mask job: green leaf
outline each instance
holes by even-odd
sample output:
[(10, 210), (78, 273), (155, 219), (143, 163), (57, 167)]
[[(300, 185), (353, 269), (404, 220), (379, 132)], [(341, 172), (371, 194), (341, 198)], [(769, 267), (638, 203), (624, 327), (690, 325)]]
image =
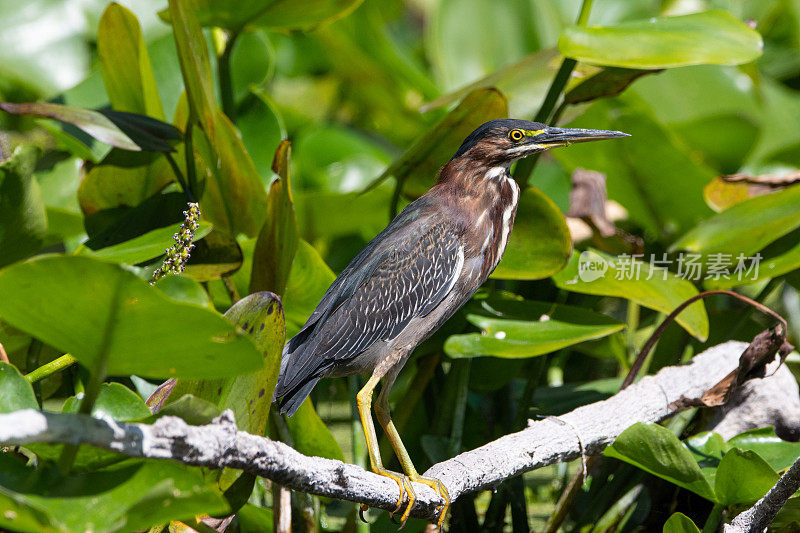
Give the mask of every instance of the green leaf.
[(714, 486), (717, 469), (726, 449), (726, 446), (720, 435), (712, 432), (703, 432), (692, 436), (684, 441), (684, 444), (694, 458), (710, 485)]
[[(35, 519), (42, 525), (26, 531), (128, 531), (146, 530), (151, 526), (175, 519), (187, 519), (202, 513), (220, 514), (230, 511), (226, 501), (205, 483), (197, 470), (173, 462), (133, 460), (97, 472), (65, 477), (52, 468), (36, 470), (24, 466), (14, 458), (0, 453), (0, 504), (5, 508), (6, 501), (16, 502), (27, 511), (21, 516), (28, 521)], [(0, 512), (0, 525), (19, 532), (16, 514)]]
[(289, 166), (291, 147), (289, 141), (285, 140), (280, 145), (275, 155), (273, 170), (280, 177), (271, 184), (267, 205), (266, 220), (259, 234), (254, 250), (252, 271), (249, 289), (251, 293), (269, 289), (279, 295), (284, 295), (298, 243), (298, 224), (294, 206), (289, 178)]
[[(233, 30), (237, 32), (246, 26), (264, 27), (287, 30), (307, 30), (326, 22), (330, 22), (346, 16), (361, 4), (364, 0), (295, 0), (291, 2), (266, 0), (247, 0), (236, 3), (229, 3), (212, 0), (189, 0), (186, 8), (194, 11), (202, 26), (217, 26)], [(158, 14), (167, 22), (174, 14), (165, 10)]]
[(433, 185), (438, 169), (452, 157), (466, 137), (477, 127), (489, 120), (508, 117), (508, 110), (506, 100), (498, 90), (489, 88), (476, 90), (468, 94), (461, 103), (441, 120), (423, 134), (378, 178), (374, 181), (372, 187), (392, 175), (403, 184), (403, 193), (416, 198), (424, 193)]
[(758, 500), (777, 482), (780, 476), (756, 453), (752, 451), (743, 451), (737, 448), (733, 448), (726, 452), (718, 467), (715, 482), (715, 492), (721, 504), (728, 505), (739, 503), (752, 503)]
[(0, 267), (29, 256), (38, 251), (43, 243), (47, 228), (46, 214), (39, 186), (33, 176), (33, 172), (37, 157), (37, 149), (29, 145), (18, 146), (10, 159), (0, 163)]
[(714, 490), (704, 476), (691, 454), (669, 430), (655, 424), (645, 424), (640, 422), (633, 425), (621, 433), (612, 445), (605, 449), (604, 454), (624, 461), (676, 485), (691, 491), (711, 501), (716, 501)]
[(226, 233), (214, 230), (205, 237), (197, 242), (185, 270), (184, 275), (197, 281), (204, 282), (219, 279), (236, 271), (240, 268), (243, 262), (243, 253), (236, 239)]
[(734, 254), (741, 253), (747, 255), (755, 253), (771, 242), (788, 233), (800, 225), (800, 187), (794, 186), (781, 191), (749, 199), (737, 204), (714, 216), (701, 222), (687, 233), (671, 247), (675, 250), (686, 250), (705, 254), (720, 253)]
[(194, 304), (211, 309), (215, 309), (208, 294), (200, 283), (192, 279), (182, 275), (170, 275), (162, 278), (157, 281), (154, 286), (171, 298), (178, 301)]
[(10, 266), (0, 272), (0, 316), (10, 324), (75, 357), (92, 369), (100, 358), (107, 358), (107, 374), (112, 375), (138, 375), (146, 377), (179, 376), (193, 378), (215, 378), (251, 372), (262, 367), (263, 363), (252, 342), (219, 314), (195, 305), (176, 302), (129, 271), (117, 265), (88, 258), (47, 255)]
[(541, 279), (554, 275), (566, 265), (572, 251), (572, 239), (563, 214), (548, 196), (535, 187), (529, 187), (521, 193), (513, 229), (505, 252), (498, 266), (491, 276), (492, 278), (526, 280)]
[(509, 116), (522, 116), (533, 115), (541, 105), (558, 68), (558, 54), (554, 49), (550, 48), (529, 55), (520, 60), (493, 71), (480, 79), (452, 92), (445, 94), (422, 106), (421, 111), (427, 111), (447, 106), (460, 101), (471, 92), (479, 89), (496, 88), (508, 99)]
[[(590, 250), (572, 256), (566, 268), (554, 276), (553, 280), (559, 288), (574, 292), (618, 297), (627, 299), (649, 308), (668, 314), (689, 298), (697, 294), (697, 290), (692, 283), (664, 270), (652, 267), (647, 263), (627, 257), (623, 260), (595, 250)], [(702, 301), (698, 301), (686, 308), (675, 320), (691, 334), (700, 340), (707, 339), (709, 327), (708, 318)]]
[(559, 50), (567, 57), (594, 64), (630, 68), (665, 68), (701, 64), (733, 65), (751, 62), (762, 54), (763, 44), (760, 34), (727, 12), (720, 10), (709, 11), (680, 16), (625, 22), (613, 27), (585, 27), (575, 26), (565, 29), (558, 41)]
[(225, 317), (238, 326), (252, 338), (263, 357), (263, 367), (257, 371), (230, 378), (222, 379), (189, 380), (179, 379), (170, 394), (170, 398), (178, 399), (188, 393), (198, 398), (212, 403), (220, 410), (233, 409), (239, 429), (258, 435), (264, 435), (273, 392), (277, 379), (285, 336), (285, 323), (281, 303), (277, 296), (267, 291), (251, 294), (237, 302), (226, 312)]
[(753, 451), (766, 461), (773, 470), (780, 471), (790, 467), (800, 454), (800, 443), (784, 441), (775, 434), (773, 428), (768, 427), (748, 431), (729, 439), (725, 445), (729, 448), (738, 448), (742, 450)]
[(309, 456), (323, 457), (343, 461), (344, 457), (340, 447), (328, 428), (320, 418), (316, 412), (310, 398), (306, 398), (292, 417), (284, 417), (293, 442), (293, 447), (299, 452)]
[(130, 10), (116, 3), (111, 3), (106, 8), (102, 15), (98, 29), (97, 44), (98, 54), (108, 97), (113, 108), (117, 110), (137, 113), (164, 120), (164, 114), (148, 53), (137, 18)]
[(336, 277), (316, 250), (304, 240), (300, 240), (289, 277), (283, 302), (287, 325), (287, 338), (297, 333), (316, 307), (319, 302)]
[(198, 120), (208, 129), (213, 128), (215, 103), (210, 61), (206, 42), (194, 11), (193, 1), (189, 0), (170, 0), (168, 10), (173, 32), (186, 91), (190, 107)]
[(8, 413), (23, 409), (38, 409), (39, 407), (31, 385), (19, 371), (15, 366), (5, 362), (0, 362), (0, 413)]
[(12, 114), (34, 115), (45, 118), (50, 118), (72, 124), (98, 140), (118, 148), (134, 151), (172, 152), (174, 148), (166, 141), (180, 138), (180, 131), (173, 126), (146, 116), (132, 113), (108, 111), (97, 111), (50, 103), (16, 103), (0, 102), (0, 109)]
[[(167, 248), (171, 247), (174, 243), (173, 235), (179, 231), (181, 224), (172, 225), (150, 231), (140, 236), (121, 243), (96, 250), (92, 250), (84, 246), (75, 251), (77, 255), (85, 255), (99, 259), (132, 265), (144, 262), (164, 254)], [(200, 221), (199, 226), (192, 240), (193, 242), (203, 238), (211, 232), (212, 227), (207, 221)]]
[(444, 347), (447, 354), (452, 357), (472, 357), (484, 355), (509, 358), (531, 357), (553, 352), (564, 347), (588, 340), (600, 338), (621, 330), (625, 327), (623, 323), (600, 314), (580, 308), (543, 302), (504, 300), (486, 300), (481, 303), (482, 314), (467, 314), (467, 320), (481, 329), (481, 334), (454, 335), (447, 339)]
[[(271, 166), (274, 158), (274, 154), (282, 140), (287, 137), (284, 121), (276, 105), (271, 99), (267, 91), (260, 87), (248, 86), (249, 91), (237, 108), (237, 118), (236, 125), (241, 134), (242, 140), (247, 151), (251, 156), (256, 169), (259, 175), (268, 182), (272, 174)], [(241, 38), (254, 34), (249, 33), (239, 37), (241, 43)], [(241, 54), (250, 54), (245, 50)], [(234, 70), (236, 65), (234, 52)], [(235, 50), (239, 50), (238, 44)]]
[(563, 104), (572, 105), (618, 95), (639, 78), (648, 74), (656, 73), (660, 71), (606, 67), (577, 84), (565, 93)]
[[(91, 415), (95, 417), (109, 417), (115, 420), (128, 422), (141, 420), (150, 416), (151, 412), (142, 399), (137, 393), (118, 383), (103, 383), (96, 401), (92, 409)], [(69, 413), (78, 413), (80, 400), (74, 396), (67, 399), (61, 411)]]
[(241, 533), (257, 533), (267, 531), (272, 531), (274, 528), (273, 514), (272, 510), (254, 505), (248, 503), (237, 512), (237, 517)]
[(155, 419), (165, 416), (176, 416), (182, 419), (191, 425), (205, 425), (210, 424), (213, 420), (221, 414), (220, 408), (212, 402), (197, 397), (191, 394), (184, 394), (173, 401), (161, 407), (153, 417)]
[(673, 513), (665, 523), (662, 532), (665, 533), (700, 533), (700, 529), (696, 526), (692, 520), (682, 513)]

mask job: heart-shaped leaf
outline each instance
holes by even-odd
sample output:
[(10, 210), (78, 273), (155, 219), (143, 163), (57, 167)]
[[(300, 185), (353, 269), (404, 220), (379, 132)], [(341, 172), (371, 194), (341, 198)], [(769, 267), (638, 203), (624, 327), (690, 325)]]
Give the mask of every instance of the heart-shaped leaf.
[(5, 362), (0, 362), (0, 413), (7, 413), (23, 409), (38, 409), (39, 406), (30, 383), (19, 371), (15, 366)]

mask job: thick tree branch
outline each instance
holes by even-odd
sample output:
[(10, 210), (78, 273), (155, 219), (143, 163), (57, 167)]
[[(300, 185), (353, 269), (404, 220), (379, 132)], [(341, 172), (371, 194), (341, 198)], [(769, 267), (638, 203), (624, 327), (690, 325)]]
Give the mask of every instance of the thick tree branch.
[(767, 493), (749, 509), (736, 516), (730, 524), (725, 525), (724, 533), (762, 533), (772, 521), (786, 502), (800, 487), (800, 457)]
[[(399, 495), (397, 484), (389, 479), (338, 461), (302, 455), (285, 444), (236, 430), (231, 411), (227, 411), (208, 426), (190, 426), (177, 417), (163, 417), (152, 425), (123, 423), (77, 415), (24, 410), (0, 415), (0, 445), (10, 446), (38, 442), (88, 444), (132, 456), (177, 460), (191, 465), (237, 468), (268, 478), (293, 490), (363, 503), (373, 507), (394, 510)], [(454, 499), (465, 493), (493, 487), (509, 478), (552, 463), (574, 459), (580, 455), (579, 437), (589, 455), (599, 453), (625, 429), (636, 422), (657, 422), (673, 414), (668, 405), (682, 397), (697, 398), (737, 366), (739, 356), (748, 345), (740, 342), (727, 342), (699, 354), (688, 365), (663, 369), (609, 399), (579, 408), (558, 418), (530, 422), (527, 428), (433, 466), (425, 475), (439, 477)], [(418, 500), (412, 516), (432, 519), (441, 500), (425, 485), (415, 484)]]

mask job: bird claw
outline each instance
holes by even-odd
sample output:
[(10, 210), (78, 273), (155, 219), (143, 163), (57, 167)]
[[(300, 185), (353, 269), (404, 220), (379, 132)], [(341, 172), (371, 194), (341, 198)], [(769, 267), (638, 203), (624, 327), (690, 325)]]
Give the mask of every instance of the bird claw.
[(432, 488), (444, 501), (436, 524), (439, 530), (441, 530), (451, 502), (447, 489), (441, 481), (435, 478), (430, 478), (417, 475), (417, 476), (412, 477), (412, 481), (424, 484)]
[(361, 521), (365, 523), (369, 523), (367, 519), (365, 518), (364, 513), (370, 508), (367, 505), (362, 503), (360, 506), (358, 514)]

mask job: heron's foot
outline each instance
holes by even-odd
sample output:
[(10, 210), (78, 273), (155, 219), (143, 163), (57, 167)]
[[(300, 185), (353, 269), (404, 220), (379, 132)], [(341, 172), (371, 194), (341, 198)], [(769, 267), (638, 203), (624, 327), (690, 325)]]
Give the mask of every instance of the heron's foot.
[(405, 525), (416, 502), (416, 496), (411, 483), (411, 479), (405, 475), (385, 469), (379, 469), (374, 472), (397, 481), (400, 490), (400, 494), (398, 500), (396, 508), (390, 512), (391, 518), (403, 508), (406, 499), (408, 504), (405, 504), (405, 509), (401, 516), (399, 524), (401, 529)]
[(441, 481), (435, 478), (420, 476), (419, 474), (410, 476), (411, 480), (431, 487), (444, 501), (444, 502), (439, 513), (439, 518), (437, 522), (437, 527), (441, 530), (443, 524), (450, 506), (451, 501), (447, 489)]

